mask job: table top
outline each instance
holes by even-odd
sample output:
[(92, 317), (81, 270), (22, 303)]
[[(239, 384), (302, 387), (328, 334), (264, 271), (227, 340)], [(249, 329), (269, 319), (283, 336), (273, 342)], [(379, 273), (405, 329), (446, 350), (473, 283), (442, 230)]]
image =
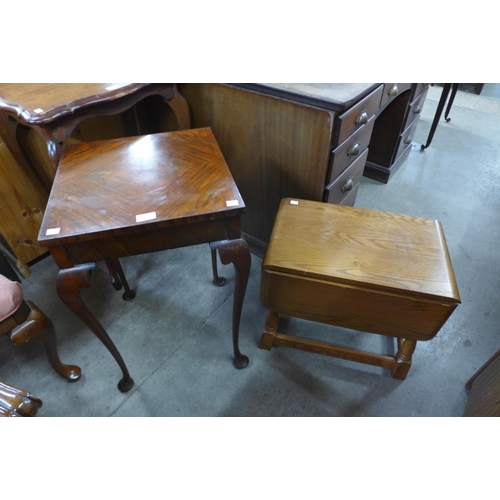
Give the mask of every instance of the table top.
[(119, 235), (136, 233), (148, 228), (162, 227), (227, 217), (241, 212), (246, 207), (212, 132), (209, 127), (173, 132), (70, 145), (65, 148), (53, 185), (39, 235), (39, 243), (47, 246), (101, 238), (111, 234)]
[(89, 105), (121, 98), (126, 95), (133, 93), (150, 84), (138, 83), (30, 83), (11, 83), (7, 84), (0, 84), (0, 109), (16, 115), (19, 119), (27, 124), (41, 124), (50, 122), (63, 115), (72, 113), (78, 109)]
[(344, 111), (367, 95), (378, 87), (381, 83), (250, 83), (248, 84), (234, 84), (235, 86), (257, 91), (261, 93), (272, 95), (336, 111)]
[(460, 297), (441, 224), (437, 220), (425, 218), (303, 200), (287, 199), (282, 200), (269, 245), (262, 265), (264, 269), (345, 284), (452, 303), (460, 303)]

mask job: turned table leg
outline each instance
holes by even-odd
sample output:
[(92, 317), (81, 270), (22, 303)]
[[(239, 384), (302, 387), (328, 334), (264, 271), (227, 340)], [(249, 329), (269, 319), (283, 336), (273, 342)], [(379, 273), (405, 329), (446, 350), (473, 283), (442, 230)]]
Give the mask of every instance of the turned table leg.
[(59, 270), (57, 278), (57, 292), (60, 298), (66, 306), (70, 309), (83, 321), (105, 346), (115, 359), (122, 371), (123, 377), (118, 384), (118, 387), (121, 392), (127, 392), (133, 387), (134, 383), (123, 360), (123, 359), (115, 345), (105, 330), (89, 309), (81, 297), (80, 292), (82, 288), (89, 288), (91, 281), (91, 272), (95, 267), (95, 263), (89, 263)]
[(411, 366), (412, 360), (412, 356), (415, 350), (417, 342), (414, 340), (408, 339), (402, 340), (402, 342), (396, 354), (395, 360), (396, 364), (392, 371), (392, 377), (401, 380), (405, 379), (408, 373)]
[(210, 243), (211, 251), (218, 250), (222, 264), (226, 265), (232, 263), (235, 270), (235, 283), (233, 307), (232, 330), (234, 357), (234, 366), (238, 368), (244, 368), (248, 365), (249, 361), (248, 357), (242, 354), (239, 349), (239, 328), (243, 302), (248, 282), (251, 264), (251, 258), (248, 246), (243, 239), (234, 239)]
[(276, 335), (279, 318), (279, 314), (273, 311), (269, 311), (264, 327), (261, 338), (259, 346), (262, 349), (270, 350), (274, 344), (274, 342)]

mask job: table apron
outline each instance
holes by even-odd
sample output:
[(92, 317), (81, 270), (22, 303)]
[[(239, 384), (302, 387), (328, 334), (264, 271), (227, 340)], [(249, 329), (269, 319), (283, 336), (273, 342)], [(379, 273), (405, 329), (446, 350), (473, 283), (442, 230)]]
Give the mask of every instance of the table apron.
[(399, 295), (371, 289), (324, 282), (317, 280), (263, 270), (261, 274), (261, 302), (267, 309), (282, 314), (356, 330), (401, 338), (417, 340), (429, 340), (435, 336), (458, 305), (423, 299), (416, 296)]
[(240, 216), (227, 219), (216, 219), (184, 225), (144, 231), (130, 234), (110, 235), (99, 239), (69, 243), (63, 245), (72, 263), (77, 264), (130, 256), (206, 243), (241, 238), (240, 223)]

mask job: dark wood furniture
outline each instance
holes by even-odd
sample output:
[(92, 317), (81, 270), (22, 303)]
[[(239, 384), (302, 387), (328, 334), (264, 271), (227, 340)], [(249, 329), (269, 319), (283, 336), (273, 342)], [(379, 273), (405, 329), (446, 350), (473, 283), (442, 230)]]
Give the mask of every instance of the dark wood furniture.
[(213, 252), (218, 251), (223, 264), (233, 263), (236, 275), (233, 311), (233, 346), (235, 367), (242, 368), (248, 364), (248, 358), (240, 353), (238, 341), (240, 316), (251, 264), (250, 252), (246, 243), (241, 237), (240, 218), (245, 205), (211, 130), (205, 128), (70, 145), (64, 149), (55, 178), (39, 236), (40, 244), (48, 247), (60, 269), (57, 279), (57, 291), (62, 301), (76, 314), (105, 345), (118, 363), (124, 375), (117, 387), (122, 391), (128, 391), (133, 385), (133, 381), (121, 356), (110, 337), (83, 301), (79, 291), (91, 285), (91, 273), (96, 261), (107, 260), (116, 271), (126, 290), (124, 296), (131, 298), (131, 292), (117, 266), (119, 258), (128, 256), (205, 243), (209, 243)]
[(459, 85), (459, 89), (465, 91), (480, 95), (484, 86), (484, 83), (462, 83), (460, 84)]
[(38, 411), (43, 405), (42, 401), (36, 396), (30, 393), (0, 381), (0, 417), (33, 417), (37, 415)]
[(13, 344), (20, 345), (30, 341), (39, 341), (43, 345), (52, 368), (60, 375), (71, 382), (79, 380), (81, 376), (81, 371), (79, 367), (74, 365), (67, 365), (61, 362), (57, 349), (55, 328), (49, 318), (32, 302), (24, 299), (22, 288), (20, 284), (0, 275), (0, 300), (5, 301), (0, 307), (0, 337), (8, 334)]
[(465, 388), (470, 390), (468, 400), (463, 415), (465, 417), (496, 417), (500, 416), (500, 349), (467, 381)]
[[(0, 208), (0, 216), (4, 221), (0, 230), (14, 252), (25, 264), (46, 251), (37, 245), (36, 239), (42, 219), (48, 195), (60, 157), (63, 144), (79, 139), (86, 139), (79, 128), (97, 117), (103, 120), (111, 115), (120, 114), (125, 122), (117, 136), (138, 135), (143, 133), (134, 106), (150, 96), (157, 96), (171, 108), (179, 130), (190, 127), (189, 108), (174, 83), (162, 83), (118, 84), (112, 83), (60, 84), (0, 84), (0, 155), (2, 151), (2, 139), (9, 152), (9, 159), (12, 165), (5, 174), (10, 185), (10, 192), (16, 193), (8, 197), (9, 207)], [(100, 127), (101, 139), (108, 138), (106, 127)], [(0, 181), (2, 176), (2, 160), (0, 156)], [(91, 141), (94, 134), (90, 133)]]
[[(281, 198), (292, 197), (352, 206), (355, 202), (360, 180), (363, 174), (384, 182), (399, 168), (410, 151), (412, 138), (427, 89), (427, 84), (222, 84), (180, 84), (179, 88), (189, 103), (192, 113), (193, 127), (211, 127), (246, 202), (247, 209), (241, 228), (254, 249), (263, 253), (269, 239)], [(155, 116), (152, 109), (149, 117)]]
[(421, 149), (423, 150), (429, 147), (431, 143), (444, 108), (449, 95), (449, 100), (446, 109), (444, 117), (446, 122), (450, 122), (449, 114), (458, 90), (460, 85), (461, 84), (455, 83), (447, 83), (443, 85), (443, 89), (435, 114), (429, 133), (426, 143), (421, 145)]
[[(273, 231), (262, 266), (261, 302), (269, 311), (259, 346), (265, 350), (277, 345), (290, 347), (391, 369), (393, 378), (404, 380), (410, 368), (412, 356), (418, 341), (427, 341), (435, 336), (461, 301), (441, 225), (437, 220), (288, 198), (281, 202)], [(280, 314), (361, 331), (396, 337), (399, 347), (395, 356), (385, 356), (284, 334), (277, 331)]]
[(427, 94), (429, 84), (405, 84), (385, 84), (380, 108), (377, 115), (374, 130), (371, 138), (369, 152), (364, 172), (364, 176), (386, 183), (397, 172), (412, 150), (412, 143)]
[[(22, 166), (8, 167), (6, 182), (9, 186), (7, 207), (0, 207), (0, 219), (7, 219), (6, 238), (15, 254), (25, 264), (44, 251), (36, 241), (48, 194), (48, 186), (52, 181), (61, 133), (53, 140), (47, 127), (87, 116), (99, 116), (100, 121), (87, 128), (88, 120), (80, 121), (68, 143), (78, 134), (86, 140), (108, 139), (109, 118), (103, 114), (125, 108), (134, 101), (138, 103), (123, 114), (124, 129), (120, 136), (169, 131), (188, 127), (187, 107), (181, 96), (185, 96), (191, 108), (193, 127), (211, 127), (246, 203), (247, 210), (242, 220), (242, 229), (253, 249), (263, 254), (270, 235), (280, 200), (287, 196), (354, 206), (361, 176), (366, 175), (386, 183), (408, 156), (427, 84), (372, 83), (360, 84), (178, 84), (179, 91), (171, 84), (128, 84), (113, 89), (113, 84), (59, 84), (31, 86), (15, 84), (0, 88), (0, 136), (6, 134), (6, 141), (15, 154), (7, 159), (11, 165), (17, 158)], [(2, 144), (0, 140), (0, 194), (2, 194)], [(51, 154), (52, 163), (45, 159)]]

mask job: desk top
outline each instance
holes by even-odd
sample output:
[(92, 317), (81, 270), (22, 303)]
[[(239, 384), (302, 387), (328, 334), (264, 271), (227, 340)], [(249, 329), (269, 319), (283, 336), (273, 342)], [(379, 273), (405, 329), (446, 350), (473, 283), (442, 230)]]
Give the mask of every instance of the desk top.
[(250, 83), (244, 84), (233, 84), (234, 86), (257, 91), (261, 93), (267, 94), (313, 105), (336, 111), (344, 111), (378, 87), (381, 83)]
[(0, 108), (15, 115), (27, 124), (40, 124), (47, 123), (61, 116), (72, 113), (79, 108), (94, 104), (117, 99), (132, 93), (150, 84), (139, 83), (66, 83), (62, 84), (54, 83), (10, 83), (8, 84), (0, 84)]
[(267, 270), (338, 283), (423, 298), (451, 303), (460, 303), (460, 298), (444, 235), (439, 221), (432, 219), (303, 200), (284, 199), (281, 203), (265, 258), (262, 267)]

